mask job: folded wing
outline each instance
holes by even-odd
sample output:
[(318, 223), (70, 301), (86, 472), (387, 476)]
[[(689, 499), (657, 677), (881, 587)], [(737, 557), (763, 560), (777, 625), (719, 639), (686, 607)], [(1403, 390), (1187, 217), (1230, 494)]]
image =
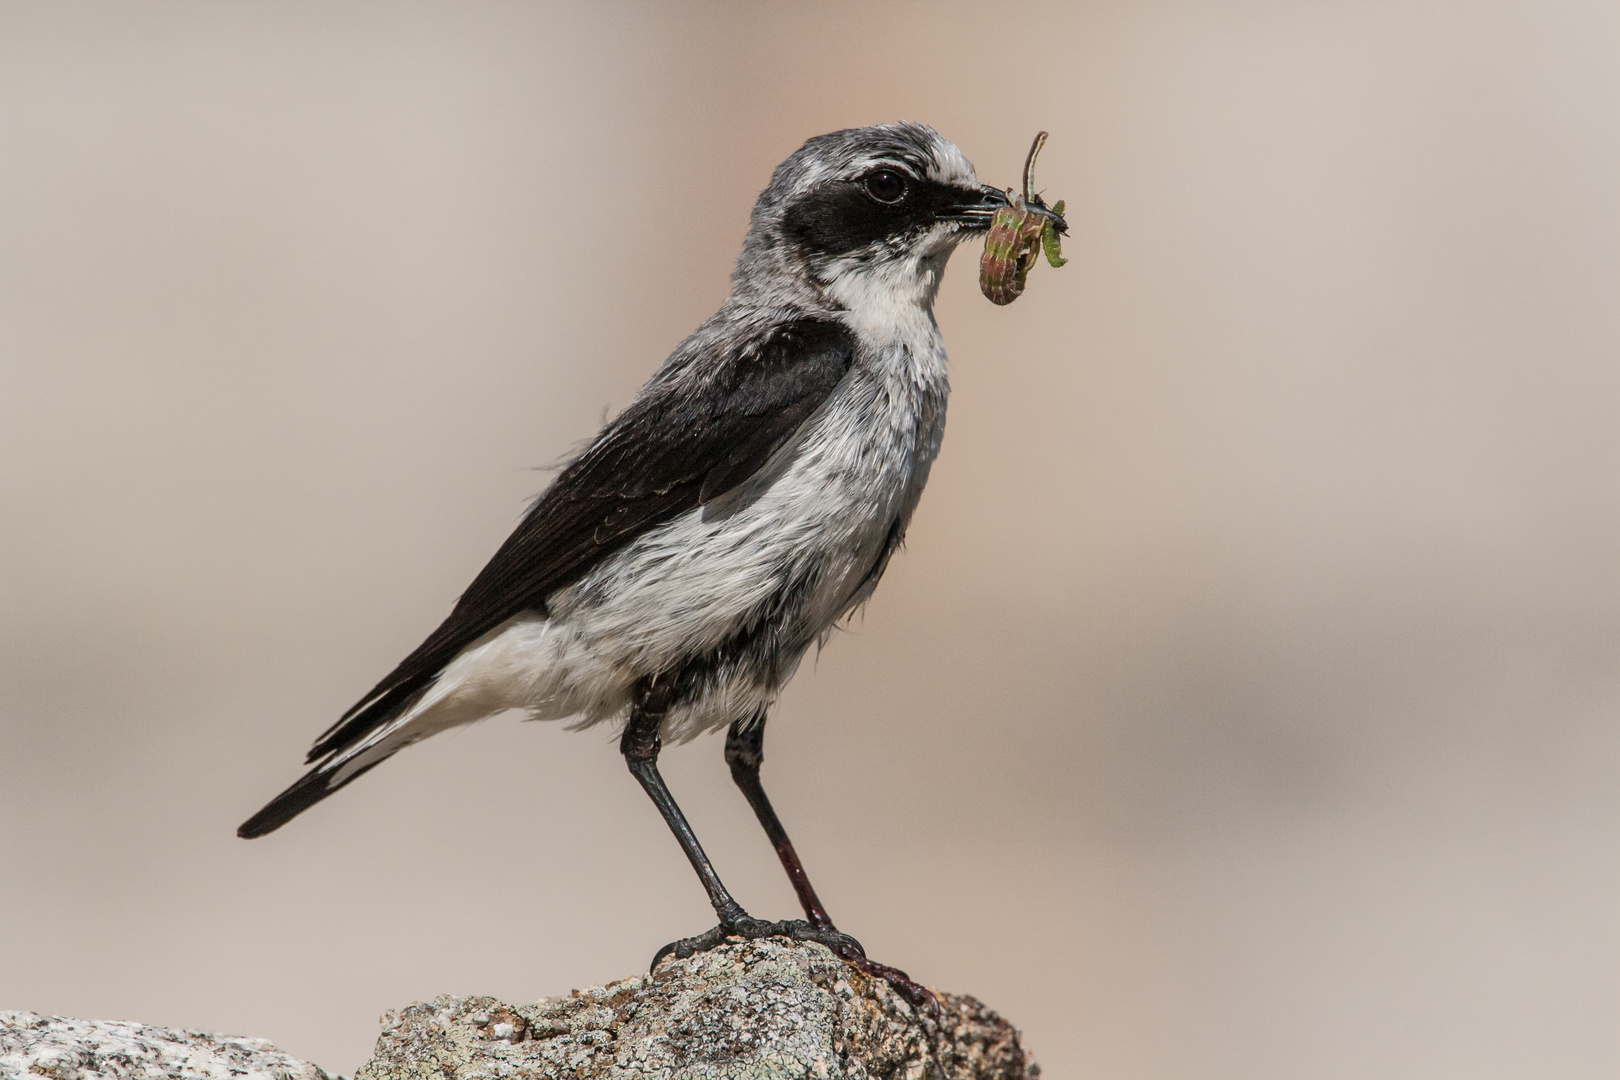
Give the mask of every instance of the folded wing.
[[(571, 584), (635, 538), (736, 487), (756, 473), (830, 395), (854, 361), (854, 338), (842, 323), (806, 319), (775, 328), (768, 336), (727, 350), (724, 355), (695, 357), (679, 373), (655, 378), (553, 482), (457, 602), (449, 617), (386, 677), (318, 739), (305, 760), (326, 763), (389, 722), (410, 706), (457, 654), (480, 637), (520, 613), (545, 611), (547, 596)], [(359, 774), (326, 788), (318, 767), (238, 829), (241, 836), (262, 836)]]

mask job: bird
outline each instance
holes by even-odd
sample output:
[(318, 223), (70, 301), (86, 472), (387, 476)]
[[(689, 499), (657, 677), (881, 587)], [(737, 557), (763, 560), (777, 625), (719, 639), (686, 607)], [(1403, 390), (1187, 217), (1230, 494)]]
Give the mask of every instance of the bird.
[[(754, 206), (726, 300), (655, 371), (634, 398), (555, 476), (436, 630), (315, 741), (306, 758), (309, 771), (238, 828), (242, 838), (265, 836), (405, 748), (439, 732), (514, 709), (531, 718), (623, 725), (619, 751), (692, 863), (719, 921), (713, 930), (663, 946), (652, 963), (714, 947), (726, 938), (782, 936), (821, 943), (917, 999), (924, 993), (904, 972), (875, 963), (829, 918), (760, 782), (767, 712), (805, 655), (869, 599), (903, 539), (942, 442), (949, 391), (946, 352), (932, 309), (948, 259), (958, 243), (986, 232), (1009, 194), (980, 182), (964, 153), (928, 125), (901, 122), (841, 130), (811, 138), (777, 167)], [(727, 891), (657, 769), (661, 746), (724, 729), (728, 770), (767, 833), (804, 909), (804, 920), (756, 920)]]

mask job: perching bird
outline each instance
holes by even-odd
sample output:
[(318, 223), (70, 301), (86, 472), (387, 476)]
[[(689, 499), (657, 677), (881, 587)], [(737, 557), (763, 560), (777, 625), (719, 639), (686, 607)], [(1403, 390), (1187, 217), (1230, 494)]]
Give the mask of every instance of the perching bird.
[[(1008, 196), (981, 183), (959, 149), (926, 126), (903, 123), (839, 131), (811, 139), (777, 168), (754, 209), (727, 300), (662, 365), (632, 401), (549, 486), (433, 634), (316, 741), (306, 760), (315, 767), (240, 827), (241, 838), (265, 835), (399, 751), (438, 732), (512, 709), (534, 718), (624, 723), (620, 751), (691, 859), (720, 920), (712, 931), (665, 947), (683, 957), (731, 936), (783, 935), (817, 941), (914, 992), (903, 974), (867, 963), (858, 943), (833, 928), (759, 782), (766, 713), (808, 649), (870, 596), (903, 537), (942, 440), (948, 391), (945, 350), (931, 309), (947, 260), (958, 242), (984, 232)], [(751, 918), (723, 886), (657, 771), (660, 745), (724, 727), (730, 771), (769, 835), (804, 907), (807, 921), (772, 923)]]

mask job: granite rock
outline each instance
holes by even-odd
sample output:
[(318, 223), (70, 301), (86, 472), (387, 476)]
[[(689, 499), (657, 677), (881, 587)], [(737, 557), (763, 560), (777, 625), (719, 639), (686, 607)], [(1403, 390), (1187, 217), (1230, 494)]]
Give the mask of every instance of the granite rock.
[(355, 1080), (585, 1080), (658, 1077), (662, 1080), (876, 1080), (1036, 1080), (1040, 1070), (1020, 1044), (1019, 1031), (972, 997), (939, 994), (940, 1014), (916, 1010), (882, 980), (865, 975), (817, 944), (770, 939), (729, 943), (684, 960), (666, 959), (654, 972), (527, 1005), (511, 1005), (489, 997), (442, 997), (385, 1014), (376, 1052)]
[(320, 1067), (285, 1056), (266, 1040), (223, 1036), (206, 1032), (152, 1027), (130, 1022), (81, 1020), (21, 1012), (0, 1012), (0, 1078), (24, 1080), (332, 1080)]

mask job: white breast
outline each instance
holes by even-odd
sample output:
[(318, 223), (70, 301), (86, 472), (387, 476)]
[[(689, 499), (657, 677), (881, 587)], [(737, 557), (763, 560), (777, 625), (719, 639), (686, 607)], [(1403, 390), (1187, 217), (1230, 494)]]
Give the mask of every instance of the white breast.
[[(783, 654), (775, 682), (740, 679), (670, 719), (664, 738), (678, 740), (750, 715), (770, 703), (803, 652), (851, 609), (898, 520), (902, 532), (915, 508), (942, 437), (948, 388), (943, 345), (924, 296), (897, 297), (889, 288), (851, 288), (846, 316), (862, 344), (853, 369), (751, 492), (688, 513), (641, 537), (548, 602), (549, 614), (515, 617), (461, 652), (415, 707), (359, 747), (344, 769), (354, 769), (439, 731), (508, 709), (522, 709), (533, 719), (576, 718), (580, 727), (624, 714), (634, 683), (711, 651), (765, 611), (772, 611), (774, 638)], [(809, 583), (781, 605), (790, 582)], [(926, 274), (936, 283), (943, 259)]]
[[(578, 583), (551, 598), (549, 618), (520, 616), (465, 652), (450, 665), (439, 685), (455, 691), (435, 710), (449, 717), (521, 707), (537, 719), (577, 716), (583, 725), (621, 714), (634, 681), (714, 649), (775, 600), (791, 581), (813, 581), (781, 615), (780, 643), (796, 657), (843, 616), (880, 555), (896, 520), (909, 521), (941, 439), (946, 395), (943, 353), (935, 330), (919, 343), (893, 346), (863, 355), (827, 404), (810, 420), (778, 476), (729, 512), (695, 510), (638, 539)], [(718, 702), (668, 735), (678, 737), (738, 718), (727, 713), (768, 704), (778, 687), (761, 687), (752, 701)]]

